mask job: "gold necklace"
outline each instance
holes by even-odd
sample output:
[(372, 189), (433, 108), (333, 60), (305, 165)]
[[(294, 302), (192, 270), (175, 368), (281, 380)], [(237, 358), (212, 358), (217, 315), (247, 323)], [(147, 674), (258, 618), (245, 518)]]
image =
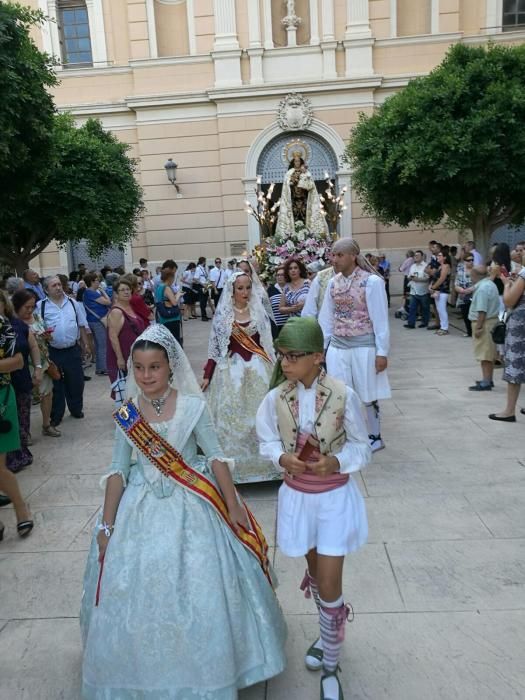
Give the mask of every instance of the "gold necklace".
[(238, 312), (239, 313), (245, 313), (250, 310), (248, 305), (245, 307), (241, 309), (234, 305), (233, 306), (234, 310)]

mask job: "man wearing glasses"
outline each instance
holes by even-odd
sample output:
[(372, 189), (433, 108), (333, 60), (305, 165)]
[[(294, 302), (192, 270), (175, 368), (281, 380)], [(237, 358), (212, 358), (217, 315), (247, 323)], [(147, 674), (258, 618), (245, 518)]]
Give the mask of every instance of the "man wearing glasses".
[(209, 279), (212, 284), (212, 296), (215, 308), (216, 308), (224, 287), (226, 280), (225, 272), (222, 268), (222, 262), (221, 258), (215, 258), (215, 266), (210, 270)]

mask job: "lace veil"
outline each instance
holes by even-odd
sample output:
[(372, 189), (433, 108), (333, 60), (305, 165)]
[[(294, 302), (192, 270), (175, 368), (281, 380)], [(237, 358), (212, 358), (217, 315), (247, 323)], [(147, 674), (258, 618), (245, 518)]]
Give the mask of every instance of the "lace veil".
[(271, 320), (275, 321), (273, 312), (269, 298), (265, 288), (260, 279), (253, 265), (250, 260), (246, 258), (243, 258), (237, 262), (237, 266), (242, 262), (248, 265), (250, 269), (250, 274), (252, 281), (252, 294), (255, 293), (261, 300), (265, 310)]
[(140, 391), (135, 378), (132, 357), (134, 348), (139, 341), (147, 341), (155, 343), (163, 347), (167, 354), (171, 371), (170, 386), (182, 394), (203, 396), (190, 364), (182, 348), (167, 328), (161, 324), (152, 324), (136, 339), (131, 349), (127, 364), (128, 372), (126, 382), (126, 398), (135, 398)]
[[(246, 274), (243, 270), (238, 270), (232, 274), (225, 285), (215, 312), (209, 342), (208, 358), (213, 360), (218, 364), (223, 364), (227, 357), (234, 320), (233, 296), (235, 280)], [(252, 292), (248, 304), (250, 311), (250, 318), (256, 325), (262, 347), (269, 356), (275, 361), (270, 320), (260, 296), (256, 291), (254, 279), (252, 276)], [(258, 277), (255, 275), (267, 299), (267, 295)]]

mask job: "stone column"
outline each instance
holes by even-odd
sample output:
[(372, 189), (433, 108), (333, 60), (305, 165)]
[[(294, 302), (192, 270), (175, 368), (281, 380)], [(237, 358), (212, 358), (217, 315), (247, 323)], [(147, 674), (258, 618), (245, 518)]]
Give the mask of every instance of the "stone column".
[(157, 37), (155, 15), (154, 0), (146, 0), (146, 11), (148, 30), (148, 35), (150, 54), (150, 58), (158, 58), (158, 52)]
[(262, 46), (261, 39), (261, 26), (259, 10), (259, 0), (247, 0), (248, 18), (249, 47), (258, 48)]
[(319, 31), (319, 15), (318, 0), (309, 0), (310, 20), (310, 45), (318, 45), (320, 40)]
[(263, 0), (263, 11), (264, 33), (264, 48), (269, 49), (274, 48), (273, 38), (272, 19), (272, 11), (271, 0)]
[(346, 62), (346, 77), (350, 78), (368, 76), (373, 74), (372, 46), (373, 44), (369, 20), (369, 7), (368, 0), (347, 0), (347, 22), (344, 43)]
[(188, 30), (189, 49), (190, 55), (194, 55), (197, 53), (196, 42), (195, 21), (194, 0), (186, 0), (186, 10)]
[(45, 0), (39, 0), (39, 6), (49, 18), (49, 20), (46, 24), (47, 36), (44, 33), (44, 47), (46, 51), (55, 56), (62, 62), (62, 55), (60, 45), (60, 39), (58, 26), (57, 5), (57, 0), (48, 0), (46, 3)]
[(261, 84), (263, 81), (262, 59), (263, 53), (261, 37), (261, 28), (259, 0), (246, 0), (248, 12), (248, 24), (249, 46), (247, 51), (250, 61), (250, 84)]
[(233, 87), (242, 85), (240, 60), (241, 56), (236, 30), (235, 0), (214, 0), (215, 34), (214, 50), (211, 55), (214, 62), (215, 76), (215, 87)]
[(323, 79), (333, 79), (337, 77), (335, 52), (337, 47), (335, 36), (334, 4), (333, 0), (321, 0), (322, 39), (321, 44), (323, 59)]
[(503, 20), (502, 13), (502, 0), (486, 0), (486, 10), (485, 14), (486, 18), (485, 23), (485, 33), (490, 34), (502, 32), (502, 24)]
[(362, 38), (367, 38), (371, 36), (369, 20), (369, 5), (368, 0), (347, 0), (347, 22), (345, 34), (345, 39), (350, 40), (357, 37)]
[(106, 42), (102, 0), (86, 0), (86, 5), (88, 13), (92, 49), (93, 63), (95, 67), (105, 67), (108, 65), (107, 58), (107, 51)]
[(438, 34), (440, 30), (439, 23), (439, 13), (440, 9), (439, 4), (439, 0), (431, 0), (431, 34)]
[(215, 34), (214, 50), (217, 51), (223, 50), (238, 49), (239, 46), (236, 29), (236, 15), (235, 0), (214, 0)]
[(397, 37), (397, 0), (390, 0), (390, 35), (393, 39)]

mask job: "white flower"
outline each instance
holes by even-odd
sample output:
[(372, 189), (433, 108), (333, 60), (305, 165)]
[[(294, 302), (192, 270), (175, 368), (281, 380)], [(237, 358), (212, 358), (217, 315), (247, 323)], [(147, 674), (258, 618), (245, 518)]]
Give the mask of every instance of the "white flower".
[(288, 240), (286, 244), (287, 247), (290, 252), (292, 252), (295, 250), (295, 246), (293, 242), (294, 241)]
[(302, 242), (305, 240), (305, 236), (303, 232), (301, 231), (299, 231), (296, 235), (297, 240), (301, 242)]
[(280, 265), (282, 262), (283, 264), (283, 259), (279, 256), (271, 256), (270, 259), (270, 263), (276, 265)]

